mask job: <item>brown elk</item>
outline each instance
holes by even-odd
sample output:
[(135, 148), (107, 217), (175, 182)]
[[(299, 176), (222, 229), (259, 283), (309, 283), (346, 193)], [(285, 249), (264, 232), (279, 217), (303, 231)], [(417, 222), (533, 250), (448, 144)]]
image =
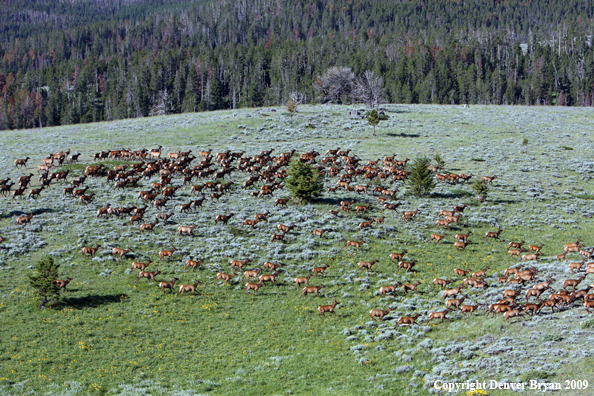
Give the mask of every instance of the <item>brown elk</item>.
[(186, 264), (184, 268), (190, 267), (193, 269), (195, 269), (199, 267), (203, 262), (203, 260), (190, 260), (190, 259), (186, 261)]
[(26, 224), (30, 222), (34, 215), (32, 212), (31, 214), (30, 214), (26, 216), (21, 216), (16, 219), (16, 224), (19, 225)]
[(476, 278), (480, 277), (484, 277), (486, 275), (486, 271), (491, 268), (487, 267), (483, 270), (477, 271), (473, 273), (472, 272), (472, 277)]
[(26, 157), (25, 159), (18, 159), (14, 160), (15, 166), (16, 168), (21, 167), (26, 167), (26, 165), (30, 157)]
[(455, 216), (453, 215), (457, 212), (454, 210), (450, 211), (446, 210), (440, 210), (440, 213), (439, 211), (438, 216), (444, 215), (445, 216)]
[(512, 248), (517, 249), (521, 249), (523, 244), (526, 242), (522, 240), (521, 242), (509, 242), (507, 250)]
[(84, 195), (80, 196), (80, 200), (82, 204), (86, 204), (90, 202), (92, 202), (93, 198), (95, 194), (96, 193), (92, 193), (89, 195)]
[(398, 283), (397, 281), (394, 285), (382, 286), (379, 290), (381, 295), (385, 295), (387, 293), (394, 293), (396, 290), (400, 285), (399, 281)]
[(445, 290), (442, 296), (442, 299), (444, 299), (447, 297), (454, 296), (458, 294), (460, 294), (460, 292), (464, 286), (459, 286), (456, 288)]
[(177, 236), (178, 235), (186, 234), (188, 235), (192, 235), (193, 229), (197, 226), (194, 224), (191, 226), (178, 226)]
[(270, 262), (265, 262), (263, 265), (264, 268), (268, 268), (272, 271), (276, 271), (275, 270), (283, 265), (282, 263), (275, 264)]
[(261, 284), (265, 284), (267, 282), (271, 282), (275, 284), (275, 286), (279, 286), (278, 285), (276, 282), (276, 277), (282, 272), (280, 271), (276, 271), (272, 274), (266, 274), (260, 275), (259, 279)]
[(496, 314), (501, 313), (505, 313), (505, 312), (513, 310), (513, 307), (507, 304), (491, 304), (488, 309), (485, 313), (485, 315), (487, 315), (492, 312), (493, 314), (493, 318)]
[(140, 215), (136, 215), (130, 216), (130, 224), (132, 224), (136, 222), (141, 222), (143, 219), (143, 214), (138, 214)]
[(470, 243), (470, 241), (458, 241), (454, 243), (454, 246), (458, 251), (465, 250), (466, 246), (468, 246)]
[(374, 319), (377, 317), (379, 318), (379, 321), (382, 321), (384, 316), (385, 316), (393, 310), (391, 308), (387, 308), (389, 309), (387, 310), (374, 309), (370, 310), (370, 316), (373, 320)]
[(334, 301), (332, 305), (323, 305), (318, 307), (319, 315), (320, 316), (324, 315), (323, 316), (325, 317), (325, 313), (332, 313), (336, 316), (336, 312), (334, 310), (336, 306), (338, 304), (335, 298), (334, 297)]
[(449, 228), (449, 223), (450, 225), (451, 221), (445, 220), (436, 220), (435, 225), (438, 227), (444, 226)]
[(418, 281), (413, 284), (403, 284), (401, 287), (405, 294), (409, 291), (417, 291), (416, 289), (419, 284), (420, 286), (420, 281)]
[(579, 255), (585, 259), (589, 259), (591, 258), (593, 253), (589, 251), (585, 250), (580, 250), (579, 253)]
[(215, 219), (215, 223), (216, 225), (219, 221), (224, 223), (227, 224), (227, 223), (234, 214), (235, 213), (232, 213), (228, 215), (217, 215)]
[(577, 238), (577, 241), (573, 243), (568, 243), (564, 245), (564, 249), (570, 247), (575, 247), (579, 245), (580, 245), (581, 242), (584, 242), (581, 239)]
[(195, 291), (198, 285), (198, 284), (202, 283), (200, 281), (196, 281), (195, 284), (191, 285), (180, 285), (179, 291), (177, 295), (182, 294), (185, 292), (190, 292), (194, 295), (195, 295)]
[(300, 286), (298, 285), (304, 284), (309, 285), (309, 283), (308, 283), (311, 276), (309, 273), (307, 277), (299, 277), (295, 278), (295, 286), (298, 287)]
[(429, 322), (434, 319), (441, 319), (441, 323), (446, 317), (447, 313), (451, 311), (450, 307), (449, 309), (448, 307), (445, 311), (439, 312), (431, 312), (429, 318), (426, 323), (427, 326)]
[(581, 249), (584, 246), (582, 245), (578, 245), (574, 246), (566, 246), (564, 249), (564, 253), (578, 253)]
[(215, 281), (216, 283), (216, 280), (221, 279), (223, 280), (225, 284), (228, 284), (231, 279), (237, 275), (237, 274), (235, 271), (233, 274), (219, 273), (218, 272)]
[(249, 280), (251, 277), (256, 278), (258, 277), (258, 273), (262, 271), (261, 267), (256, 270), (248, 270), (244, 271), (244, 276), (246, 277), (246, 281), (250, 281)]
[(432, 283), (443, 288), (444, 287), (448, 284), (454, 282), (454, 280), (448, 280), (437, 278), (435, 279), (434, 279)]
[(358, 231), (359, 229), (359, 231), (364, 228), (371, 228), (373, 224), (373, 221), (365, 221), (367, 222), (363, 222), (359, 223)]
[(544, 254), (541, 252), (540, 252), (533, 254), (529, 254), (523, 255), (521, 260), (519, 261), (522, 262), (536, 260), (538, 260), (538, 257)]
[(319, 273), (320, 274), (324, 274), (326, 269), (330, 267), (328, 266), (330, 265), (326, 264), (322, 267), (317, 267), (312, 269), (313, 274), (317, 277)]
[(499, 236), (502, 231), (501, 229), (497, 229), (499, 230), (496, 232), (486, 232), (484, 239), (490, 238), (499, 239)]
[(489, 184), (491, 184), (493, 180), (497, 178), (497, 176), (495, 175), (493, 176), (484, 176), (483, 175), (482, 180)]
[(441, 235), (434, 233), (431, 235), (430, 240), (435, 240), (435, 243), (438, 243), (445, 238), (446, 235), (444, 231)]
[(479, 304), (475, 305), (464, 305), (460, 306), (460, 311), (463, 313), (469, 313), (470, 315), (482, 304)]
[(516, 308), (508, 311), (504, 313), (505, 321), (506, 321), (510, 318), (520, 316), (524, 317), (523, 316), (520, 311), (524, 308), (521, 306), (520, 306)]
[(145, 231), (152, 231), (154, 227), (158, 224), (158, 220), (153, 223), (149, 223), (141, 224), (140, 227), (140, 231), (141, 233)]
[(413, 218), (418, 214), (419, 210), (418, 209), (414, 211), (405, 211), (402, 217), (402, 220), (409, 220)]
[(539, 245), (541, 246), (529, 245), (529, 250), (532, 251), (536, 252), (536, 253), (540, 252), (540, 251), (544, 245), (544, 244)]
[(98, 245), (95, 247), (84, 247), (82, 248), (82, 252), (83, 256), (86, 256), (88, 254), (92, 256), (95, 256), (96, 253), (101, 246), (102, 245)]
[(313, 235), (315, 235), (319, 237), (320, 238), (326, 238), (323, 235), (325, 231), (326, 230), (319, 230), (315, 229), (310, 233)]
[(127, 249), (117, 248), (113, 248), (112, 251), (112, 255), (115, 257), (117, 254), (121, 258), (126, 254), (130, 252), (132, 252), (132, 250), (131, 248)]
[(586, 260), (582, 260), (582, 262), (570, 263), (569, 266), (570, 270), (575, 274), (575, 273), (580, 271), (581, 267), (585, 264)]
[(161, 213), (156, 214), (156, 219), (158, 220), (162, 220), (165, 222), (167, 222), (169, 218), (171, 218), (174, 214), (173, 212), (169, 214)]
[(252, 261), (252, 260), (248, 258), (244, 260), (243, 261), (234, 259), (230, 259), (229, 262), (232, 268), (237, 268), (241, 270), (243, 266)]
[(144, 271), (152, 262), (153, 261), (149, 260), (145, 263), (139, 262), (132, 262), (132, 270), (139, 269), (142, 271)]
[(377, 218), (373, 219), (374, 222), (379, 225), (380, 224), (384, 222), (385, 218), (386, 217), (380, 217), (382, 218)]
[(445, 301), (447, 307), (448, 305), (448, 308), (454, 307), (459, 308), (460, 305), (462, 304), (466, 297), (465, 295), (462, 295), (462, 298), (458, 299), (449, 299)]
[(136, 280), (135, 283), (137, 283), (139, 279), (143, 278), (147, 278), (147, 282), (149, 282), (152, 280), (154, 281), (155, 276), (161, 273), (161, 270), (160, 272), (156, 266), (155, 268), (155, 272), (150, 272), (142, 270), (140, 271), (139, 275)]
[(453, 271), (455, 275), (460, 275), (458, 276), (464, 277), (471, 271), (467, 270), (464, 270), (456, 268)]
[(356, 241), (348, 240), (345, 247), (352, 246), (356, 248), (360, 248), (363, 243), (366, 243), (363, 241)]
[(401, 268), (406, 270), (406, 272), (409, 272), (414, 267), (417, 262), (417, 260), (412, 260), (411, 262), (407, 262), (403, 261), (398, 262), (398, 266), (397, 271), (398, 273)]
[(400, 205), (401, 207), (402, 203), (394, 203), (396, 204), (389, 203), (385, 203), (382, 210), (383, 211), (387, 209), (390, 210), (396, 210)]
[(587, 274), (584, 274), (576, 280), (577, 279), (569, 279), (564, 281), (564, 288), (562, 289), (566, 290), (569, 286), (573, 287), (573, 291), (575, 291), (578, 285), (585, 279), (586, 275)]
[(324, 285), (319, 285), (321, 286), (315, 286), (309, 287), (311, 286), (305, 287), (303, 288), (300, 297), (309, 293), (314, 293), (319, 296), (319, 290), (325, 287)]
[(268, 221), (267, 218), (267, 216), (271, 213), (268, 211), (265, 213), (257, 214), (253, 215), (255, 216), (255, 220), (260, 221)]
[(362, 261), (358, 262), (359, 269), (363, 270), (364, 268), (368, 271), (371, 269), (374, 264), (378, 262), (378, 260), (374, 260), (372, 261)]
[(393, 263), (396, 259), (398, 262), (402, 261), (406, 253), (409, 253), (405, 250), (401, 253), (394, 253), (390, 254), (390, 258)]
[(362, 212), (366, 212), (368, 208), (369, 208), (371, 204), (366, 204), (368, 205), (359, 205), (355, 207), (356, 209), (356, 213)]
[(585, 308), (588, 313), (592, 313), (589, 310), (594, 308), (594, 301), (584, 301), (584, 304), (583, 304)]
[(275, 202), (274, 206), (283, 206), (287, 207), (288, 199), (276, 199)]
[(164, 281), (159, 283), (158, 285), (161, 289), (163, 293), (165, 293), (164, 289), (170, 289), (171, 293), (173, 293), (173, 289), (176, 281), (179, 280), (178, 278), (174, 277), (172, 282), (166, 282)]
[(512, 249), (508, 250), (508, 252), (510, 256), (510, 258), (514, 256), (517, 256), (519, 260), (520, 259), (521, 253), (526, 251), (525, 247), (520, 249)]
[(417, 315), (410, 317), (401, 317), (396, 324), (395, 327), (403, 324), (408, 325), (414, 325), (417, 318), (421, 316), (421, 314), (417, 314)]
[(289, 226), (282, 224), (278, 224), (277, 227), (277, 229), (285, 234), (289, 232), (294, 228), (297, 227), (293, 224)]
[(284, 238), (285, 234), (272, 234), (271, 238), (271, 242), (276, 241), (274, 240), (284, 241)]
[(171, 259), (175, 251), (177, 251), (177, 249), (175, 248), (170, 249), (172, 250), (161, 250), (159, 253), (159, 255), (161, 259), (162, 260), (167, 257), (170, 259)]
[(67, 292), (66, 286), (74, 279), (69, 277), (65, 280), (61, 280), (57, 279), (53, 280), (54, 284), (59, 288), (63, 288), (65, 292), (66, 290)]
[(539, 300), (541, 295), (544, 291), (546, 289), (536, 289), (532, 288), (527, 290), (525, 294), (525, 297), (527, 301), (531, 297), (536, 297), (537, 300)]

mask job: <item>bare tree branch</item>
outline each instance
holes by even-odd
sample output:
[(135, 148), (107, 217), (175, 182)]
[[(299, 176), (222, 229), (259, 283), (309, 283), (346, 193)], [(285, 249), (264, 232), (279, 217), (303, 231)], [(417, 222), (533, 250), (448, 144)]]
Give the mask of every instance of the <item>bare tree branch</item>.
[(355, 100), (365, 103), (368, 107), (377, 109), (380, 104), (386, 102), (383, 85), (383, 79), (381, 76), (377, 76), (371, 71), (365, 71), (363, 75), (356, 80), (354, 87), (354, 95)]

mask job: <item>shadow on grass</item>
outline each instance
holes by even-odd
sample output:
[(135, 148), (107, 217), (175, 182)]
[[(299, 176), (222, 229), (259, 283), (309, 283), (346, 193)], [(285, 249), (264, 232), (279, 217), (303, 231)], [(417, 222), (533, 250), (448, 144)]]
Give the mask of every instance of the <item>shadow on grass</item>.
[[(67, 297), (60, 301), (60, 309), (65, 308), (72, 308), (76, 309), (89, 308), (95, 308), (103, 305), (115, 303), (119, 303), (127, 298), (127, 294), (115, 294), (111, 295), (91, 295), (83, 297)], [(68, 292), (74, 291), (74, 289), (70, 291)]]
[(414, 134), (396, 133), (388, 133), (385, 135), (392, 137), (396, 137), (413, 138), (417, 138), (421, 136), (418, 134)]
[(11, 217), (27, 215), (31, 213), (32, 213), (37, 216), (38, 215), (46, 213), (52, 213), (56, 212), (56, 210), (51, 208), (39, 208), (35, 209), (30, 212), (25, 212), (20, 210), (16, 210), (0, 215), (0, 218), (11, 218)]

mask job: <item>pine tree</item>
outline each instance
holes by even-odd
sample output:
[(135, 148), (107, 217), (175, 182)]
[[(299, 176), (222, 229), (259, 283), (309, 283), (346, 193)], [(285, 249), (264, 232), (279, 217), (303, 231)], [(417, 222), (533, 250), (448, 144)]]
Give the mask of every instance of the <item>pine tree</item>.
[(291, 162), (286, 181), (287, 188), (291, 191), (293, 198), (298, 199), (300, 203), (305, 203), (309, 202), (314, 198), (320, 196), (323, 190), (323, 181), (322, 177), (318, 171), (308, 164), (305, 164), (298, 160), (295, 160)]
[(377, 111), (374, 109), (368, 113), (366, 118), (368, 122), (369, 125), (373, 127), (373, 136), (376, 136), (375, 130), (380, 121), (380, 118)]
[(428, 157), (420, 157), (415, 159), (411, 166), (410, 174), (406, 182), (407, 187), (409, 188), (410, 194), (414, 195), (418, 197), (426, 197), (436, 185), (433, 175), (429, 168), (431, 161)]
[(480, 202), (484, 202), (487, 198), (489, 188), (488, 185), (484, 180), (480, 179), (475, 179), (471, 184), (471, 188), (474, 190), (477, 195), (477, 197)]
[(59, 298), (60, 289), (54, 282), (54, 280), (59, 278), (59, 271), (58, 273), (59, 264), (55, 264), (53, 258), (46, 256), (37, 261), (33, 275), (29, 275), (30, 284), (36, 291), (40, 298), (39, 303), (39, 308), (44, 308), (48, 302), (56, 302)]

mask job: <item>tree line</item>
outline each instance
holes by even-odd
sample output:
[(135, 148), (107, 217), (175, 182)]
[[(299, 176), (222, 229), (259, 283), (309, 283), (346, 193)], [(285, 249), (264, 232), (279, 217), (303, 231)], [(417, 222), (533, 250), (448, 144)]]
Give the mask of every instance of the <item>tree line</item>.
[(320, 80), (334, 67), (350, 68), (358, 85), (365, 81), (366, 72), (381, 76), (386, 100), (392, 103), (483, 104), (591, 106), (594, 100), (594, 55), (591, 44), (592, 24), (592, 1), (493, 2), (411, 1), (354, 2), (345, 0), (298, 2), (287, 0), (234, 1), (217, 0), (182, 6), (178, 3), (150, 2), (152, 9), (168, 9), (157, 14), (135, 12), (133, 7), (117, 11), (126, 17), (96, 15), (74, 23), (78, 8), (63, 10), (69, 18), (50, 18), (50, 10), (35, 10), (37, 2), (25, 2), (28, 8), (19, 22), (16, 12), (0, 15), (10, 21), (0, 33), (0, 129), (30, 128), (177, 113), (286, 104), (292, 92), (299, 92), (307, 103), (329, 100), (345, 103), (353, 97), (331, 98), (320, 91)]

